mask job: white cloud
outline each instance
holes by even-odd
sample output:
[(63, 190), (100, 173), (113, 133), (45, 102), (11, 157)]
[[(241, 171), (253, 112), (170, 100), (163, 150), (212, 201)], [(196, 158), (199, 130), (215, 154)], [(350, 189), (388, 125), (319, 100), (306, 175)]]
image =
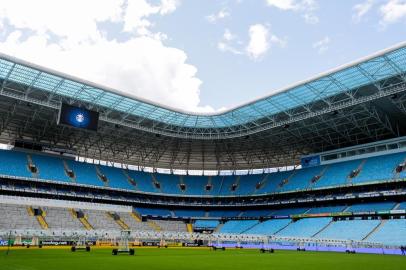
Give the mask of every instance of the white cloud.
[(380, 12), (382, 16), (381, 23), (383, 25), (385, 25), (398, 22), (399, 21), (406, 18), (406, 0), (389, 0), (388, 2), (380, 7)]
[[(119, 18), (121, 9), (120, 8), (124, 1), (107, 0), (100, 4), (98, 0), (82, 1), (78, 0), (66, 1), (40, 0), (36, 1), (22, 0), (2, 0), (0, 7), (0, 18), (7, 21), (16, 28), (22, 28), (31, 29), (42, 35), (48, 31), (60, 37), (65, 37), (69, 36), (70, 39), (81, 40), (88, 38), (93, 39), (99, 36), (97, 29), (97, 22), (108, 20), (115, 21)], [(92, 10), (92, 12), (87, 11)]]
[(235, 39), (236, 41), (237, 37), (237, 36), (232, 33), (228, 28), (226, 28), (223, 35), (222, 39), (218, 42), (217, 47), (220, 51), (224, 52), (228, 52), (239, 55), (242, 54), (243, 54), (243, 52), (235, 47), (236, 46), (232, 44)]
[(302, 16), (307, 24), (317, 24), (319, 21), (319, 17), (314, 14), (315, 12), (318, 8), (318, 6), (315, 0), (266, 0), (267, 5), (280, 9), (284, 11), (292, 11), (300, 13), (302, 13)]
[(148, 17), (155, 14), (165, 15), (171, 13), (175, 11), (180, 2), (176, 0), (161, 0), (160, 4), (156, 5), (151, 5), (148, 1), (144, 0), (130, 0), (126, 3), (127, 5), (124, 11), (124, 31), (131, 32), (135, 32), (139, 34), (144, 35), (149, 34), (149, 30), (148, 28), (152, 26), (152, 24)]
[(256, 25), (251, 25), (249, 29), (249, 42), (246, 48), (246, 51), (249, 57), (253, 59), (257, 59), (262, 56), (268, 51), (270, 47), (269, 40), (269, 30), (265, 25), (259, 24), (254, 24)]
[(244, 53), (231, 45), (225, 42), (221, 41), (219, 43), (218, 41), (217, 47), (220, 51), (224, 52), (228, 52), (238, 55), (240, 55)]
[(256, 24), (250, 26), (248, 30), (248, 41), (246, 46), (235, 34), (233, 34), (227, 27), (224, 32), (221, 40), (217, 43), (217, 47), (220, 51), (224, 52), (228, 52), (237, 55), (245, 55), (254, 60), (257, 60), (268, 52), (272, 44), (274, 44), (282, 48), (285, 47), (287, 43), (286, 38), (281, 38), (271, 33), (270, 32), (270, 26), (262, 24)]
[(219, 12), (211, 14), (205, 17), (211, 23), (215, 23), (220, 20), (224, 19), (231, 16), (230, 12), (226, 9), (224, 8), (219, 11)]
[(327, 36), (322, 39), (314, 43), (313, 44), (313, 48), (317, 50), (319, 54), (321, 54), (325, 52), (329, 49), (329, 46), (331, 41), (329, 37)]
[[(200, 92), (201, 80), (196, 77), (197, 68), (187, 63), (187, 54), (180, 49), (164, 46), (165, 33), (153, 32), (153, 24), (150, 20), (150, 15), (164, 15), (173, 12), (180, 2), (171, 0), (162, 0), (158, 4), (152, 5), (145, 0), (131, 1), (127, 3), (123, 0), (108, 0), (104, 1), (94, 0), (83, 1), (77, 0), (54, 1), (50, 0), (25, 1), (21, 0), (2, 0), (0, 8), (0, 24), (7, 22), (9, 34), (0, 43), (0, 51), (42, 65), (135, 95), (172, 106), (193, 111), (214, 111), (211, 107), (200, 107)], [(121, 23), (123, 26), (122, 31), (129, 31), (130, 37), (122, 42), (115, 39), (107, 39), (98, 26), (98, 22)]]
[(226, 28), (224, 33), (223, 36), (224, 40), (229, 41), (230, 41), (236, 38), (237, 37), (233, 34), (231, 32), (228, 28)]
[(357, 23), (361, 21), (364, 16), (368, 13), (373, 6), (374, 4), (374, 0), (366, 0), (365, 2), (357, 4), (353, 7), (354, 13), (352, 18), (355, 23)]
[(175, 11), (180, 4), (180, 0), (161, 0), (160, 10), (160, 14), (163, 15), (171, 13)]
[(280, 9), (285, 10), (294, 10), (298, 8), (297, 5), (296, 0), (268, 0), (266, 1), (269, 6), (273, 6)]
[(286, 47), (287, 42), (286, 39), (287, 38), (281, 38), (277, 36), (272, 34), (270, 40), (270, 42), (275, 44), (282, 48)]
[(304, 18), (306, 23), (311, 24), (315, 24), (319, 23), (319, 18), (315, 15), (311, 13), (304, 13), (302, 17)]

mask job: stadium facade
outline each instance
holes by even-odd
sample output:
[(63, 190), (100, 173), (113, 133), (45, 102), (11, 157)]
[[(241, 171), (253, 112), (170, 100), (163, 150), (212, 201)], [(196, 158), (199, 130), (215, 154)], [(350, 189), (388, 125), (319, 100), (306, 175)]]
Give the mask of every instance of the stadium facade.
[[(155, 168), (211, 170), (230, 170), (281, 167), (299, 161), (301, 155), (320, 152), (406, 135), (404, 102), (405, 43), (281, 90), (271, 95), (223, 112), (214, 114), (199, 114), (182, 111), (131, 96), (5, 55), (0, 55), (1, 106), (2, 116), (7, 124), (3, 126), (1, 140), (6, 143), (19, 137), (73, 150), (79, 155), (104, 160)], [(62, 102), (96, 111), (100, 114), (100, 125), (97, 133), (85, 132), (57, 125), (57, 118)]]
[[(69, 240), (82, 234), (96, 241), (119, 236), (119, 230), (131, 230), (133, 240), (166, 240), (188, 242), (196, 240), (234, 245), (244, 245), (290, 243), (286, 246), (310, 249), (315, 246), (336, 249), (388, 247), (386, 252), (396, 253), (397, 247), (406, 243), (406, 42), (284, 89), (271, 95), (219, 113), (203, 114), (187, 112), (161, 105), (5, 55), (0, 53), (0, 141), (11, 149), (0, 151), (0, 211), (3, 217), (0, 221), (0, 237), (13, 236), (17, 245), (25, 237), (34, 237), (39, 241)], [(156, 169), (181, 170), (186, 174), (159, 173)], [(237, 174), (240, 169), (251, 172), (257, 169), (262, 173)], [(287, 167), (291, 169), (270, 172), (269, 168)], [(198, 170), (202, 175), (189, 175), (192, 170)], [(92, 163), (78, 161), (83, 159), (97, 161)]]

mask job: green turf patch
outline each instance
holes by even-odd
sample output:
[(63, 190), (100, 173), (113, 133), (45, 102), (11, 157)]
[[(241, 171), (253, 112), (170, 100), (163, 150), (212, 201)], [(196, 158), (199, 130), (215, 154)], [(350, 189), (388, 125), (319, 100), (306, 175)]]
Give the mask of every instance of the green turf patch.
[(238, 250), (212, 251), (208, 249), (159, 249), (155, 248), (145, 249), (136, 249), (136, 256), (123, 255), (111, 256), (111, 249), (97, 249), (90, 252), (79, 252), (73, 253), (66, 249), (36, 249), (12, 250), (7, 257), (5, 251), (0, 251), (0, 270), (7, 270), (79, 270), (83, 269), (92, 270), (113, 270), (144, 269), (153, 270), (157, 269), (174, 270), (192, 269), (201, 270), (224, 270), (244, 270), (267, 269), (312, 270), (316, 269), (341, 270), (398, 270), (406, 270), (406, 257), (385, 255), (355, 254), (309, 252), (277, 251), (273, 254), (262, 254), (257, 250)]

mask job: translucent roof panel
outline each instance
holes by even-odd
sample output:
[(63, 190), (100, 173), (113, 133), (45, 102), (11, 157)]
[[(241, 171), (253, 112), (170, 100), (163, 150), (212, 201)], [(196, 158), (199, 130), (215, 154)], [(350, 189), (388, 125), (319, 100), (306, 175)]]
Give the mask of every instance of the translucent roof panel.
[(377, 54), (364, 60), (340, 68), (336, 70), (287, 88), (277, 93), (218, 114), (200, 114), (182, 111), (174, 109), (138, 98), (125, 95), (117, 91), (34, 65), (6, 55), (0, 55), (0, 79), (20, 84), (43, 91), (74, 99), (128, 114), (162, 123), (168, 125), (191, 128), (224, 128), (234, 126), (243, 126), (248, 123), (305, 105), (318, 100), (336, 95), (346, 91), (350, 91), (377, 81), (406, 73), (406, 43), (396, 47)]

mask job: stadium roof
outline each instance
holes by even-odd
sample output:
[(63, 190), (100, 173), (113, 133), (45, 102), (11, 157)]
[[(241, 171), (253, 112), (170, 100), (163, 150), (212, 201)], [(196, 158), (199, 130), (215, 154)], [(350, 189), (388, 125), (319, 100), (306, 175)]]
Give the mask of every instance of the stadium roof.
[[(122, 114), (120, 121), (154, 130), (165, 134), (180, 135), (206, 134), (219, 137), (224, 135), (239, 136), (269, 127), (276, 123), (275, 116), (281, 113), (286, 113), (293, 116), (291, 111), (298, 108), (304, 108), (310, 112), (308, 105), (317, 101), (324, 100), (328, 103), (327, 99), (338, 94), (350, 91), (406, 72), (406, 44), (404, 43), (355, 62), (341, 67), (313, 78), (283, 89), (273, 94), (223, 112), (208, 114), (187, 112), (149, 101), (67, 75), (32, 64), (0, 53), (0, 78), (4, 82), (13, 82), (43, 91), (47, 94), (78, 101), (90, 106), (96, 106), (98, 110), (106, 110), (107, 119), (110, 111)], [(129, 120), (130, 116), (134, 116), (136, 120)]]
[[(297, 163), (301, 155), (319, 152), (406, 135), (406, 42), (360, 60), (283, 89), (273, 94), (223, 112), (214, 114), (201, 114), (182, 111), (158, 104), (42, 67), (0, 53), (0, 142), (11, 143), (18, 138), (76, 150), (82, 156), (149, 167), (181, 169), (246, 169), (275, 167)], [(100, 114), (99, 128), (97, 133), (57, 125), (57, 116), (62, 102), (97, 110)]]

